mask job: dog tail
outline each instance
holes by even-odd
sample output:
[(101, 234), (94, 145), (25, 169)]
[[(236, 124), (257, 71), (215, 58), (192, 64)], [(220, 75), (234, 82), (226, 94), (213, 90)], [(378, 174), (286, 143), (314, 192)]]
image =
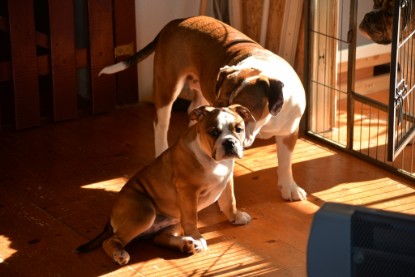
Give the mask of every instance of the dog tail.
[(85, 253), (97, 248), (102, 245), (103, 242), (107, 239), (113, 234), (113, 230), (111, 224), (108, 222), (105, 227), (103, 231), (95, 238), (88, 242), (78, 247), (75, 251), (77, 253)]
[(113, 74), (124, 70), (135, 64), (136, 64), (140, 62), (146, 58), (155, 51), (155, 47), (156, 47), (158, 41), (159, 35), (157, 35), (154, 40), (142, 49), (127, 59), (123, 61), (117, 63), (103, 68), (99, 73), (98, 76), (102, 74)]

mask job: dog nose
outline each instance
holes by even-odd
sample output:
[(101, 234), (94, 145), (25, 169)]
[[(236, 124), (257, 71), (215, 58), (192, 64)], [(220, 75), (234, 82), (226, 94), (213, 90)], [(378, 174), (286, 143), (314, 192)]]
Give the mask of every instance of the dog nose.
[(234, 158), (236, 157), (240, 159), (241, 157), (242, 159), (242, 149), (241, 144), (237, 139), (233, 138), (227, 138), (222, 142), (222, 146), (224, 154), (224, 158)]
[(235, 145), (236, 144), (234, 140), (232, 139), (228, 139), (223, 142), (223, 146), (225, 150), (226, 153), (232, 153), (234, 151)]

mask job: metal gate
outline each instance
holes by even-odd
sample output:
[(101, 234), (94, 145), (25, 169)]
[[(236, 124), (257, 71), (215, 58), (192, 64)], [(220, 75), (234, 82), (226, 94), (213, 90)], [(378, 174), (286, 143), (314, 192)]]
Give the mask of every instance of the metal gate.
[(415, 11), (415, 5), (413, 0), (402, 0), (394, 2), (394, 14), (393, 27), (392, 50), (390, 93), (389, 119), (388, 146), (388, 159), (393, 161), (413, 138), (415, 134), (415, 95), (414, 91), (415, 87), (415, 46), (414, 41), (415, 35), (415, 19), (414, 15)]
[(358, 25), (365, 14), (373, 8), (373, 1), (343, 0), (307, 0), (307, 17), (306, 48), (306, 87), (308, 98), (307, 133), (312, 136), (384, 168), (411, 179), (415, 179), (415, 143), (413, 138), (415, 133), (415, 44), (413, 36), (415, 32), (415, 5), (414, 0), (395, 0), (394, 9), (386, 11), (393, 15), (393, 25), (392, 44), (381, 45), (365, 38), (358, 32)]

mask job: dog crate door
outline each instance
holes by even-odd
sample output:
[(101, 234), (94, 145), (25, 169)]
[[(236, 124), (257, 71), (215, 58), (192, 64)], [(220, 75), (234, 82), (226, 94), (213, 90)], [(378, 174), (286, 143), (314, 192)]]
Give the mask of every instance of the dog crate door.
[(404, 0), (394, 2), (394, 19), (391, 62), (390, 95), (389, 101), (388, 156), (388, 160), (393, 161), (409, 142), (413, 141), (415, 134), (415, 41), (415, 6), (414, 1)]

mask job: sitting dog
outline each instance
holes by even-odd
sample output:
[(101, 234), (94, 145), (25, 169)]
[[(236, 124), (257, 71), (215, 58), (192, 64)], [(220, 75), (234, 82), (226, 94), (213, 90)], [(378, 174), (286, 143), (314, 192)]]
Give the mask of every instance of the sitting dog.
[(120, 192), (112, 210), (110, 220), (103, 232), (91, 241), (79, 247), (76, 251), (80, 253), (86, 252), (95, 248), (102, 244), (104, 251), (118, 263), (122, 265), (129, 262), (130, 256), (124, 249), (125, 245), (135, 238), (139, 236), (157, 233), (154, 240), (156, 244), (176, 248), (185, 253), (194, 253), (207, 249), (207, 243), (197, 229), (197, 212), (217, 201), (221, 210), (232, 224), (239, 225), (248, 223), (251, 218), (247, 213), (237, 210), (233, 190), (233, 176), (234, 159), (243, 157), (243, 143), (246, 138), (246, 133), (252, 132), (251, 128), (256, 124), (249, 110), (239, 105), (233, 105), (228, 108), (201, 107), (192, 111), (189, 116), (195, 123), (184, 132), (176, 143), (164, 152), (149, 165), (141, 170), (127, 182)]
[(186, 82), (194, 94), (189, 110), (201, 105), (212, 105), (218, 107), (224, 107), (234, 104), (240, 104), (250, 110), (257, 121), (254, 130), (247, 137), (244, 146), (249, 147), (257, 136), (266, 139), (272, 137), (276, 138), (278, 157), (278, 185), (281, 189), (283, 198), (289, 200), (302, 200), (306, 198), (306, 192), (295, 183), (292, 174), (292, 160), (293, 150), (297, 140), (299, 123), (305, 108), (305, 95), (303, 86), (295, 71), (285, 60), (265, 49), (245, 35), (222, 22), (206, 16), (196, 16), (191, 18), (175, 20), (167, 24), (150, 44), (125, 61), (104, 68), (99, 74), (111, 74), (121, 71), (155, 53), (153, 91), (156, 110), (156, 118), (154, 122), (156, 155), (161, 154), (168, 146), (167, 136), (173, 102), (176, 100)]

